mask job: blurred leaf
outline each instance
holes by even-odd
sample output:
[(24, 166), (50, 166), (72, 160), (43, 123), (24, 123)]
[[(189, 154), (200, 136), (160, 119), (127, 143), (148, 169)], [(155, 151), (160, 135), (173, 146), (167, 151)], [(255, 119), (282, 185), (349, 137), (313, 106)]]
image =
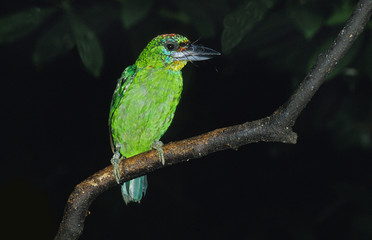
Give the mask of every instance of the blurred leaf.
[(21, 38), (25, 36), (34, 30), (49, 16), (54, 12), (54, 9), (48, 8), (41, 9), (41, 8), (34, 7), (34, 8), (27, 9), (4, 17), (0, 18), (0, 44), (12, 42)]
[[(211, 37), (215, 35), (215, 26), (213, 20), (213, 19), (207, 11), (210, 10), (207, 8), (209, 7), (204, 5), (199, 2), (191, 1), (177, 1), (178, 8), (187, 13), (188, 19), (191, 23), (197, 30), (200, 38), (201, 37), (206, 38)], [(191, 18), (194, 21), (190, 21)]]
[[(284, 42), (288, 42), (288, 39), (292, 40), (294, 36), (287, 37), (295, 31), (294, 27), (289, 19), (283, 16), (282, 12), (273, 12), (260, 22), (259, 26), (254, 29), (249, 35), (244, 38), (239, 46), (244, 49), (256, 49), (265, 51), (267, 47), (272, 47), (275, 45), (280, 44)], [(281, 55), (283, 50), (288, 52), (288, 49), (283, 49), (281, 45)], [(269, 53), (265, 55), (270, 55)], [(276, 30), (280, 29), (280, 31)]]
[(313, 55), (309, 58), (307, 66), (307, 71), (308, 71), (312, 68), (320, 54), (324, 52), (330, 46), (333, 41), (334, 40), (332, 36), (328, 36), (327, 38), (322, 39), (322, 41), (318, 46), (317, 48), (313, 50)]
[(39, 66), (51, 61), (55, 59), (55, 58), (71, 49), (75, 46), (75, 42), (73, 37), (69, 26), (69, 22), (67, 21), (66, 17), (62, 18), (57, 24), (47, 31), (37, 40), (32, 59), (34, 64)]
[(158, 13), (159, 15), (165, 18), (167, 18), (178, 21), (182, 23), (183, 23), (187, 24), (191, 22), (190, 18), (186, 13), (182, 11), (183, 12), (178, 12), (170, 11), (167, 9), (160, 9)]
[[(290, 69), (294, 75), (298, 73), (302, 76), (306, 63), (307, 63), (304, 58), (300, 56), (303, 52), (303, 37), (298, 32), (290, 19), (286, 17), (283, 17), (283, 12), (272, 12), (265, 17), (247, 36), (245, 36), (239, 45), (239, 50), (245, 50), (247, 49), (256, 53), (258, 57), (270, 62), (274, 66), (281, 69)], [(296, 62), (296, 68), (293, 68), (293, 62)]]
[(330, 26), (333, 26), (343, 24), (347, 21), (351, 14), (354, 6), (351, 5), (349, 1), (343, 1), (343, 4), (340, 4), (336, 6), (336, 7), (330, 16), (326, 21), (326, 24)]
[[(339, 74), (344, 70), (346, 66), (349, 66), (352, 61), (353, 61), (360, 51), (359, 51), (362, 45), (363, 39), (363, 37), (361, 37), (356, 40), (354, 44), (349, 50), (346, 54), (341, 60), (332, 72), (329, 74), (328, 79), (332, 79), (333, 78)], [(322, 43), (310, 59), (308, 65), (308, 69), (310, 69), (314, 64), (320, 53), (322, 53), (332, 44), (333, 40), (333, 39), (329, 38), (325, 40)]]
[(146, 16), (151, 9), (153, 4), (153, 0), (134, 0), (136, 1), (130, 0), (123, 0), (122, 3), (122, 12), (121, 16), (122, 22), (125, 28), (128, 29), (130, 28)]
[(89, 28), (75, 16), (69, 11), (69, 17), (71, 30), (76, 43), (79, 54), (84, 65), (90, 73), (97, 77), (99, 76), (103, 65), (103, 51), (99, 42), (94, 32)]
[(115, 4), (111, 1), (99, 1), (92, 4), (84, 7), (79, 13), (79, 19), (85, 23), (97, 33), (99, 33), (107, 30), (108, 26), (111, 26), (112, 22), (120, 19), (121, 13), (121, 8), (115, 2)]
[(224, 25), (224, 30), (222, 36), (222, 51), (226, 53), (230, 52), (256, 24), (261, 21), (264, 16), (268, 10), (273, 6), (274, 0), (256, 0), (254, 1), (246, 1), (233, 12), (225, 16), (223, 23)]
[(311, 39), (318, 31), (321, 27), (323, 23), (322, 18), (323, 17), (316, 12), (315, 12), (310, 9), (295, 7), (290, 7), (289, 9), (288, 7), (289, 15), (292, 19), (294, 23), (297, 27), (302, 33), (306, 39)]

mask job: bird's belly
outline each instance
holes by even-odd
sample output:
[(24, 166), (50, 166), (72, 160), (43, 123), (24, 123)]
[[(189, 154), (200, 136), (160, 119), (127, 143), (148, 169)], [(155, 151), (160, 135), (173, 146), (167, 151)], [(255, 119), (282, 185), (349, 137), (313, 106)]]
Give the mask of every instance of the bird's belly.
[(126, 157), (129, 157), (151, 149), (151, 145), (155, 140), (159, 140), (169, 126), (173, 118), (174, 113), (180, 97), (180, 91), (161, 88), (157, 89), (153, 87), (143, 86), (139, 86), (129, 90), (117, 110), (116, 118), (113, 119), (120, 130), (120, 134), (114, 137), (114, 141), (120, 143), (122, 147), (120, 153)]

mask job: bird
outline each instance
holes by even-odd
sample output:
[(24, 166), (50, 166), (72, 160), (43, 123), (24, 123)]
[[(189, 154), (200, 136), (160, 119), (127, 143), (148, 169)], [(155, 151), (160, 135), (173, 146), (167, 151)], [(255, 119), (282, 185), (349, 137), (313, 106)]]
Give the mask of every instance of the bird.
[[(160, 139), (172, 122), (176, 109), (180, 99), (183, 86), (183, 80), (181, 70), (188, 62), (200, 61), (207, 60), (215, 56), (220, 55), (218, 51), (199, 45), (192, 44), (187, 38), (181, 35), (172, 33), (159, 35), (152, 39), (140, 54), (138, 58), (133, 65), (127, 67), (119, 78), (111, 100), (109, 119), (110, 142), (113, 155), (111, 161), (115, 178), (118, 184), (120, 184), (120, 174), (118, 166), (123, 159), (131, 157), (152, 149), (156, 149), (159, 154), (159, 158), (163, 165), (165, 164), (162, 148), (163, 144)], [(141, 176), (123, 183), (121, 187), (122, 196), (125, 203), (135, 202), (139, 203), (146, 192), (147, 186), (147, 176)]]

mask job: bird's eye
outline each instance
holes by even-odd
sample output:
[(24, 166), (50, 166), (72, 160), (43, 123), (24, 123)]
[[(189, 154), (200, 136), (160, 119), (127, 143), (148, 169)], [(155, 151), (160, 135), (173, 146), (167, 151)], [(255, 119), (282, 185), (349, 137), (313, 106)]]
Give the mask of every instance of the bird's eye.
[(166, 46), (167, 50), (171, 51), (175, 50), (176, 47), (175, 44), (171, 43), (170, 43), (166, 44)]

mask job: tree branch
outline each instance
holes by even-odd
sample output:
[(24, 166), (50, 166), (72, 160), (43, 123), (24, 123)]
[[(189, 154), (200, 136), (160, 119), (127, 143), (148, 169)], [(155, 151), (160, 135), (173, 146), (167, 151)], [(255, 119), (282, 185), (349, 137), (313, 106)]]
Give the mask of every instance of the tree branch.
[[(296, 144), (297, 134), (292, 131), (292, 127), (299, 115), (325, 80), (328, 75), (342, 58), (362, 31), (369, 20), (372, 10), (372, 0), (360, 0), (352, 15), (327, 51), (319, 56), (314, 66), (287, 102), (276, 110), (271, 116), (258, 120), (239, 125), (222, 128), (194, 137), (184, 140), (167, 144), (163, 147), (166, 166), (205, 156), (211, 153), (231, 148), (236, 149), (243, 145), (255, 142), (278, 142)], [(108, 166), (88, 178), (76, 186), (69, 198), (66, 205), (63, 218), (55, 240), (68, 239), (78, 239), (83, 230), (85, 218), (88, 213), (88, 208), (95, 198), (108, 189), (117, 185), (113, 175), (112, 166)], [(164, 167), (159, 160), (157, 152), (152, 150), (125, 160), (120, 163), (121, 181), (126, 181)]]

